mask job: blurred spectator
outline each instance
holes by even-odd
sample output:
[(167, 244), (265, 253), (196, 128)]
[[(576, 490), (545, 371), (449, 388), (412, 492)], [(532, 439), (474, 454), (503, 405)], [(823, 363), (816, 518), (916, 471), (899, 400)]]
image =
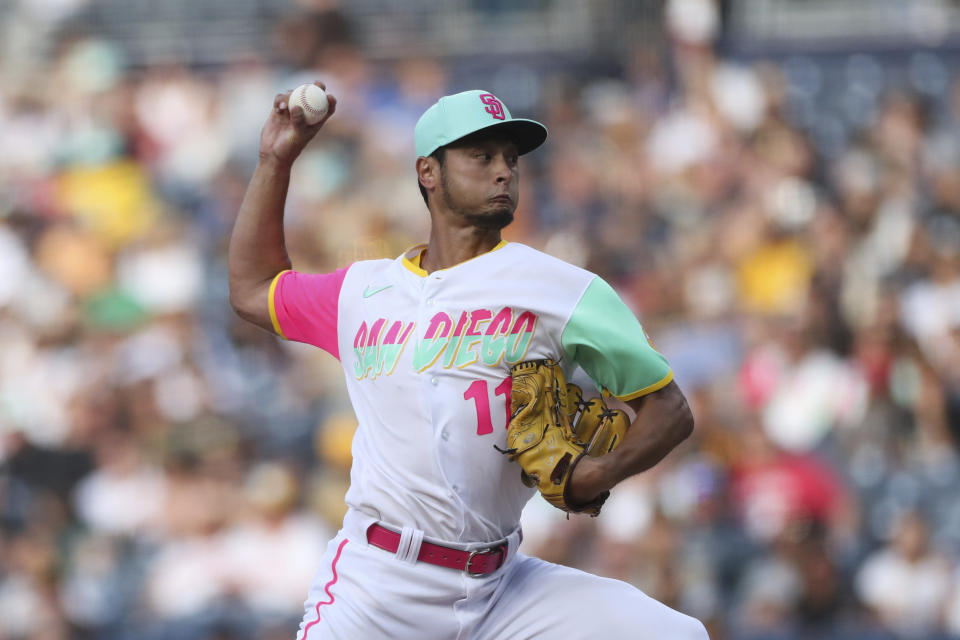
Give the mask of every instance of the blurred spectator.
[(784, 451), (776, 446), (757, 423), (753, 422), (745, 427), (741, 437), (740, 459), (732, 466), (731, 487), (734, 503), (745, 531), (756, 540), (766, 543), (778, 539), (791, 529), (798, 527), (828, 527), (843, 516), (846, 498), (840, 478), (827, 466), (812, 456)]
[(228, 564), (226, 577), (229, 585), (258, 618), (274, 622), (299, 622), (300, 615), (291, 615), (290, 603), (300, 600), (308, 588), (322, 556), (325, 542), (336, 532), (330, 527), (324, 526), (309, 514), (296, 512), (297, 478), (291, 469), (277, 463), (263, 463), (250, 470), (244, 490), (248, 510), (226, 534), (224, 544)]
[(114, 433), (100, 441), (96, 457), (97, 468), (79, 483), (75, 492), (75, 504), (78, 515), (82, 522), (93, 529), (110, 534), (123, 535), (141, 534), (159, 525), (159, 515), (163, 504), (166, 485), (163, 473), (144, 459), (144, 453), (129, 434)]
[(867, 558), (856, 577), (856, 588), (859, 596), (885, 624), (905, 638), (925, 638), (944, 628), (944, 614), (951, 584), (950, 565), (948, 559), (930, 546), (927, 521), (918, 511), (902, 514), (896, 523), (888, 545)]

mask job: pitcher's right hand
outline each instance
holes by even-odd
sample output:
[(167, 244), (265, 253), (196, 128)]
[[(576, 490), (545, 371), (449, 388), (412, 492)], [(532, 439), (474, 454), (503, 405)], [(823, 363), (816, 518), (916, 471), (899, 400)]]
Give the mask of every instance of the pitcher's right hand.
[[(329, 110), (322, 120), (313, 125), (306, 125), (305, 115), (301, 107), (295, 105), (292, 109), (288, 109), (288, 101), (292, 90), (275, 95), (272, 111), (261, 132), (259, 153), (261, 161), (268, 160), (276, 161), (285, 166), (291, 165), (304, 148), (336, 111), (337, 99), (328, 92)], [(314, 84), (326, 90), (325, 85), (317, 80)]]

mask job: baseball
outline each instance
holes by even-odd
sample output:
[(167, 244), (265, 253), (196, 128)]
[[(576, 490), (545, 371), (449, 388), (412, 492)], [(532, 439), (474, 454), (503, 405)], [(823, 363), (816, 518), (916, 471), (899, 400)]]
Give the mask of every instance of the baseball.
[(329, 105), (327, 95), (323, 89), (313, 84), (303, 84), (295, 89), (291, 94), (288, 103), (288, 108), (292, 110), (294, 105), (299, 105), (304, 111), (306, 124), (313, 125), (317, 123), (327, 114)]

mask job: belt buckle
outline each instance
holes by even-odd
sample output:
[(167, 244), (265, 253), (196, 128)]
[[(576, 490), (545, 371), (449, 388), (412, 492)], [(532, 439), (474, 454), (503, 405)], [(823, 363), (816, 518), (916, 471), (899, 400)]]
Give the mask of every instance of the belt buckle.
[(470, 566), (471, 562), (475, 556), (489, 553), (495, 551), (499, 551), (502, 558), (503, 550), (503, 545), (498, 546), (472, 550), (469, 554), (463, 570), (464, 574), (474, 578), (483, 576), (488, 574), (484, 573), (472, 572)]

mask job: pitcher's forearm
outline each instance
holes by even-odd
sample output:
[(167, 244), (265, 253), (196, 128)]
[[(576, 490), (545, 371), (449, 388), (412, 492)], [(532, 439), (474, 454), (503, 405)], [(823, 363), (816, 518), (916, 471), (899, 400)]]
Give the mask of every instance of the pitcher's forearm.
[(575, 469), (571, 478), (570, 496), (574, 502), (587, 503), (604, 491), (609, 490), (624, 479), (652, 468), (691, 434), (693, 427), (693, 417), (684, 396), (675, 383), (671, 382), (668, 386), (644, 398), (629, 402), (637, 414), (620, 447), (607, 454), (596, 458), (584, 457)]
[(609, 454), (606, 463), (606, 475), (611, 487), (627, 478), (645, 471), (655, 466), (681, 443), (692, 431), (693, 423), (689, 413), (678, 412), (665, 415), (649, 416), (640, 424), (634, 423), (620, 447)]
[(269, 157), (262, 157), (254, 172), (236, 219), (229, 247), (229, 280), (232, 294), (238, 290), (259, 285), (273, 278), (278, 273), (292, 266), (286, 250), (283, 229), (283, 214), (290, 177), (290, 165)]

